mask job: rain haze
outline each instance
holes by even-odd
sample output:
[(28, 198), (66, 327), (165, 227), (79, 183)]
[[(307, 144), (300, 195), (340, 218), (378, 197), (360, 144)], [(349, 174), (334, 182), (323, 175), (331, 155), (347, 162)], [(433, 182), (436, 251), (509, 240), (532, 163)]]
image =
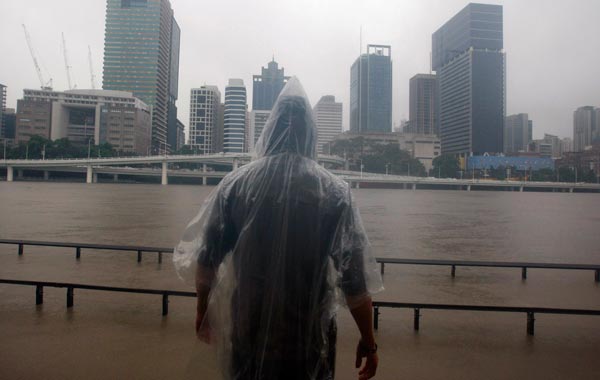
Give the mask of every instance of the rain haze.
[[(391, 44), (393, 64), (393, 121), (397, 127), (402, 119), (408, 119), (409, 80), (415, 73), (429, 73), (431, 34), (469, 3), (463, 0), (391, 1), (288, 1), (276, 0), (203, 2), (192, 0), (171, 0), (176, 19), (182, 29), (179, 84), (178, 117), (187, 127), (190, 89), (206, 84), (217, 85), (223, 92), (229, 78), (242, 78), (248, 89), (250, 105), (252, 77), (274, 57), (287, 74), (298, 76), (303, 83), (313, 104), (323, 95), (334, 95), (344, 103), (344, 129), (349, 129), (348, 110), (350, 87), (350, 67), (360, 52), (361, 29), (363, 52), (367, 44)], [(600, 3), (596, 0), (558, 1), (494, 1), (504, 7), (504, 47), (507, 54), (507, 114), (528, 113), (534, 124), (534, 139), (549, 133), (564, 137), (572, 137), (573, 110), (582, 105), (600, 106), (600, 52), (592, 42), (600, 33), (597, 16), (600, 12)], [(57, 90), (68, 89), (61, 45), (61, 32), (65, 35), (73, 80), (79, 89), (91, 88), (87, 45), (91, 47), (97, 89), (101, 86), (106, 2), (102, 0), (22, 0), (0, 2), (1, 36), (0, 82), (8, 86), (8, 107), (14, 108), (24, 88), (39, 88), (39, 83), (25, 39), (21, 23), (27, 26), (45, 75)]]

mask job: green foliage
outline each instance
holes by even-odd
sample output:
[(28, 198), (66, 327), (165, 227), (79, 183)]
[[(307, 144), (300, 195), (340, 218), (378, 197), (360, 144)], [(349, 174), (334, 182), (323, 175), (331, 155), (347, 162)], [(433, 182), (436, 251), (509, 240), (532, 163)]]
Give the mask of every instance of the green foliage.
[(556, 181), (556, 173), (554, 170), (550, 169), (541, 169), (537, 171), (533, 171), (531, 174), (531, 180), (534, 181), (548, 182), (552, 182)]
[(425, 168), (421, 162), (411, 157), (409, 153), (400, 149), (398, 143), (389, 143), (383, 144), (377, 143), (360, 136), (352, 139), (340, 140), (335, 141), (331, 147), (331, 153), (347, 159), (350, 164), (349, 170), (360, 171), (362, 163), (364, 171), (375, 173), (400, 175), (425, 176), (426, 172)]
[(454, 155), (446, 154), (434, 158), (433, 163), (432, 175), (442, 178), (456, 178), (459, 174), (460, 168), (458, 159)]
[(99, 157), (112, 157), (116, 156), (120, 153), (115, 151), (111, 144), (105, 143), (94, 145), (92, 140), (88, 150), (88, 144), (76, 144), (65, 138), (52, 141), (41, 136), (32, 136), (28, 142), (20, 142), (18, 145), (7, 147), (7, 159), (36, 159), (87, 158), (89, 156), (94, 158)]

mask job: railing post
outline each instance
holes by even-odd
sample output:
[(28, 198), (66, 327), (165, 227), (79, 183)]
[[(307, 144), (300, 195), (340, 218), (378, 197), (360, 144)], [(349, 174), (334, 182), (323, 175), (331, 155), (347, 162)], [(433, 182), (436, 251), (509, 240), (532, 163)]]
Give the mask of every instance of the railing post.
[(162, 252), (159, 251), (158, 254), (158, 263), (161, 264), (162, 262)]
[(23, 246), (25, 246), (21, 243), (19, 243), (18, 248), (18, 255), (21, 256), (23, 255)]
[(143, 251), (139, 250), (137, 252), (137, 261), (139, 264), (142, 260), (142, 252)]
[(76, 259), (79, 260), (81, 256), (81, 247), (76, 247)]
[(522, 279), (527, 279), (527, 267), (523, 267), (522, 270)]
[(600, 282), (600, 269), (597, 269), (595, 272), (595, 280), (596, 282)]
[(44, 286), (38, 285), (36, 287), (36, 305), (40, 305), (43, 304), (43, 287)]
[(414, 311), (414, 330), (417, 331), (419, 330), (420, 324), (420, 310), (419, 308), (415, 308)]
[(168, 293), (164, 293), (162, 297), (162, 315), (164, 316), (168, 315), (168, 305), (169, 301), (168, 298)]
[(535, 316), (533, 312), (527, 312), (527, 331), (528, 335), (534, 335), (535, 325)]
[(451, 270), (451, 276), (454, 278), (456, 274), (456, 266), (454, 265), (452, 265)]
[(67, 308), (69, 308), (73, 307), (74, 295), (74, 291), (73, 287), (67, 287)]
[(375, 331), (376, 330), (378, 330), (379, 316), (379, 308), (380, 307), (376, 306), (373, 308), (374, 314), (373, 323)]
[(385, 263), (383, 262), (380, 263), (381, 267), (381, 271), (380, 269), (381, 275), (383, 275), (385, 271)]

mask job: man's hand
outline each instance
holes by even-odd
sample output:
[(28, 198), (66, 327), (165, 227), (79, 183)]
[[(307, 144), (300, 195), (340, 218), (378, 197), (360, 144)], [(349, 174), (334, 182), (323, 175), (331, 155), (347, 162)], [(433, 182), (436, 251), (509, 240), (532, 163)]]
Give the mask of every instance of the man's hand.
[(365, 364), (359, 372), (359, 380), (366, 380), (371, 378), (375, 376), (377, 368), (378, 362), (378, 358), (377, 353), (371, 353), (366, 350), (365, 349), (361, 341), (359, 341), (356, 351), (356, 358), (355, 367), (360, 369), (362, 362), (363, 358), (366, 358)]
[(211, 331), (210, 324), (207, 318), (205, 321), (203, 312), (198, 311), (196, 317), (195, 328), (197, 337), (202, 341), (208, 344), (212, 343), (211, 342)]

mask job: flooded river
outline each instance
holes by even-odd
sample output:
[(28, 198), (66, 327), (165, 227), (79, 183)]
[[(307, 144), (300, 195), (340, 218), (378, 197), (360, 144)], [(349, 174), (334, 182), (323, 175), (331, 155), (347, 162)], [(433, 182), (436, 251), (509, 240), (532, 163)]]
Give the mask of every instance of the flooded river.
[[(65, 289), (45, 289), (44, 305), (35, 307), (34, 288), (0, 284), (0, 379), (103, 379), (107, 378), (182, 379), (218, 379), (212, 349), (195, 340), (193, 331), (194, 303), (193, 299), (171, 299), (169, 316), (162, 318), (160, 296), (75, 290), (75, 308), (65, 309)], [(362, 189), (354, 191), (376, 257), (552, 262), (600, 264), (600, 195), (594, 194), (536, 193)], [(519, 314), (422, 310), (421, 331), (412, 331), (412, 310), (382, 310), (378, 335), (381, 361), (377, 379), (498, 379), (517, 378), (540, 379), (564, 378), (595, 379), (600, 371), (600, 317), (536, 315), (536, 336), (527, 336), (525, 315)], [(0, 238), (174, 247), (186, 223), (194, 216), (212, 187), (111, 184), (0, 182)], [(384, 281), (387, 289), (375, 299), (405, 302), (436, 302), (468, 304), (586, 308), (600, 309), (600, 285), (590, 271), (530, 270), (528, 280), (522, 280), (519, 269), (486, 268), (458, 268), (456, 278), (451, 278), (449, 267), (387, 266)], [(73, 249), (26, 247), (24, 256), (18, 257), (14, 246), (0, 245), (0, 278), (77, 282), (88, 284), (193, 290), (176, 277), (168, 254), (160, 266), (154, 254), (146, 254), (138, 265), (135, 253), (84, 250), (80, 261), (75, 261)], [(358, 337), (347, 310), (340, 310), (337, 367), (337, 379), (356, 378), (352, 357)]]

